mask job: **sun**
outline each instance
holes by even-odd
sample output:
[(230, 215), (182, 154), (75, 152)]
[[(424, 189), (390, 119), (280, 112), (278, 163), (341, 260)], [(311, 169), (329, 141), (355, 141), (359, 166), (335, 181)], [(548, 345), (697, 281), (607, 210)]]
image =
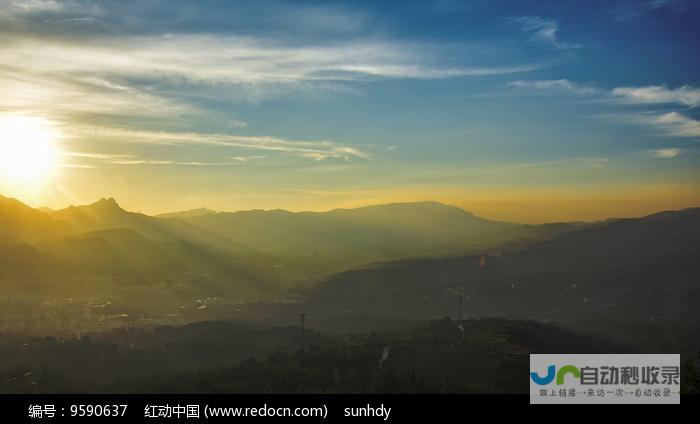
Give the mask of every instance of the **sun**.
[(59, 145), (60, 133), (53, 123), (43, 118), (19, 115), (10, 115), (8, 116), (0, 116), (0, 178), (18, 185), (33, 186), (46, 182), (58, 168), (59, 160)]

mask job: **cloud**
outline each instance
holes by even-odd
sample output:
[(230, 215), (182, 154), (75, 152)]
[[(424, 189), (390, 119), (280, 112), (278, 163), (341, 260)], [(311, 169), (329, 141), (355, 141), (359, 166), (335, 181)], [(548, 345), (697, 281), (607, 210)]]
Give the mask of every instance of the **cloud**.
[(583, 45), (564, 42), (560, 41), (558, 37), (559, 27), (559, 22), (536, 16), (507, 17), (506, 21), (508, 24), (518, 26), (524, 33), (528, 34), (530, 42), (544, 46), (553, 49), (557, 50), (574, 49), (583, 47)]
[(533, 91), (554, 92), (567, 92), (582, 95), (597, 95), (619, 103), (632, 104), (675, 104), (692, 108), (700, 106), (700, 89), (689, 85), (685, 85), (674, 89), (663, 86), (619, 87), (608, 90), (604, 90), (593, 86), (576, 83), (566, 79), (556, 80), (519, 80), (508, 82), (508, 87)]
[(579, 157), (565, 157), (554, 160), (533, 162), (521, 162), (512, 164), (492, 163), (487, 165), (494, 166), (494, 169), (500, 169), (500, 167), (511, 168), (536, 168), (554, 166), (567, 166), (565, 167), (580, 166), (597, 169), (604, 168), (610, 161), (610, 159), (606, 157), (596, 156), (583, 156)]
[(247, 162), (251, 160), (254, 160), (267, 158), (267, 156), (263, 155), (252, 155), (248, 156), (234, 156), (228, 157), (232, 160), (234, 160), (240, 162)]
[(101, 114), (125, 116), (175, 116), (199, 111), (190, 101), (198, 97), (257, 102), (294, 93), (352, 93), (352, 84), (383, 79), (431, 79), (521, 73), (539, 69), (539, 64), (492, 66), (444, 66), (438, 47), (405, 42), (355, 39), (310, 43), (296, 43), (260, 37), (210, 34), (175, 34), (158, 36), (101, 36), (75, 39), (28, 36), (0, 36), (0, 109), (51, 115), (72, 115)]
[(700, 121), (677, 112), (671, 112), (656, 116), (653, 116), (649, 122), (652, 124), (662, 127), (671, 135), (682, 137), (700, 137)]
[(525, 65), (494, 67), (444, 67), (438, 64), (438, 60), (415, 44), (387, 41), (353, 41), (314, 45), (288, 45), (268, 39), (240, 36), (200, 35), (166, 35), (150, 37), (119, 37), (93, 41), (74, 42), (22, 38), (6, 39), (0, 50), (0, 62), (6, 64), (21, 64), (22, 72), (37, 73), (70, 73), (84, 77), (96, 77), (105, 80), (109, 77), (166, 79), (198, 83), (225, 84), (286, 83), (298, 81), (332, 81), (365, 80), (369, 77), (402, 78), (445, 78), (459, 76), (500, 74), (524, 72), (535, 69), (537, 65)]
[(620, 114), (611, 116), (614, 120), (641, 125), (660, 130), (662, 134), (673, 137), (694, 138), (700, 137), (700, 121), (678, 112), (670, 112), (662, 113), (655, 111), (648, 111), (650, 112)]
[(108, 161), (123, 160), (137, 157), (135, 155), (125, 154), (111, 154), (97, 153), (83, 152), (67, 151), (62, 153), (62, 155), (68, 157), (83, 158), (101, 160)]
[(662, 159), (668, 159), (678, 157), (681, 153), (681, 149), (675, 148), (665, 148), (661, 149), (648, 151), (652, 157)]
[[(662, 86), (622, 87), (605, 90), (590, 86), (578, 84), (565, 79), (558, 80), (527, 80), (513, 81), (506, 84), (509, 87), (537, 92), (566, 93), (589, 96), (595, 96), (603, 101), (625, 104), (632, 104), (655, 105), (670, 104), (686, 107), (691, 109), (700, 106), (700, 89), (692, 86), (686, 85), (673, 89)], [(700, 121), (676, 111), (663, 113), (651, 111), (647, 112), (623, 115), (622, 119), (631, 122), (659, 127), (663, 129), (666, 134), (679, 137), (700, 137)]]
[[(356, 159), (371, 160), (372, 156), (367, 152), (357, 147), (344, 145), (328, 140), (293, 140), (279, 137), (267, 136), (252, 136), (187, 132), (146, 131), (101, 127), (78, 127), (72, 129), (72, 137), (76, 139), (88, 139), (93, 142), (114, 143), (133, 143), (171, 146), (184, 145), (205, 145), (264, 152), (273, 152), (301, 157), (310, 158), (318, 161), (330, 158), (342, 159), (350, 161)], [(237, 155), (235, 160), (239, 162), (244, 156)], [(258, 158), (260, 156), (248, 156), (247, 159)], [(110, 158), (120, 160), (124, 158)], [(122, 162), (131, 160), (127, 158)]]
[(246, 128), (250, 125), (247, 122), (239, 120), (234, 120), (236, 119), (229, 121), (229, 126), (232, 128)]
[(40, 72), (24, 72), (22, 68), (6, 64), (0, 60), (0, 90), (3, 94), (0, 98), (0, 110), (61, 117), (99, 114), (104, 115), (139, 116), (170, 116), (195, 112), (192, 107), (145, 88), (139, 89), (96, 76), (82, 76), (71, 74), (57, 75), (47, 70)]
[(0, 0), (0, 17), (13, 17), (45, 12), (57, 12), (63, 10), (64, 5), (56, 0)]
[(664, 86), (626, 87), (620, 87), (612, 90), (612, 95), (619, 98), (621, 101), (629, 103), (651, 104), (674, 103), (694, 108), (700, 106), (700, 89), (686, 85), (675, 89), (670, 89)]
[(599, 94), (601, 90), (591, 87), (574, 83), (566, 79), (560, 79), (558, 80), (520, 80), (509, 82), (508, 81), (507, 86), (519, 89), (535, 91), (545, 91), (558, 93), (567, 92), (583, 95), (590, 95)]
[(195, 166), (199, 167), (216, 166), (230, 166), (234, 163), (228, 162), (212, 162), (190, 161), (159, 160), (137, 159), (131, 160), (120, 160), (110, 161), (110, 163), (117, 165), (140, 165), (163, 166)]
[(60, 166), (68, 168), (79, 168), (92, 169), (98, 167), (94, 164), (97, 162), (113, 165), (121, 165), (128, 166), (139, 165), (162, 166), (190, 166), (203, 167), (214, 166), (218, 167), (223, 166), (231, 166), (239, 164), (241, 161), (235, 162), (236, 158), (229, 158), (233, 161), (216, 162), (202, 161), (186, 161), (159, 159), (151, 159), (136, 155), (128, 154), (112, 154), (85, 152), (68, 151), (61, 153), (63, 157), (70, 158), (85, 159), (92, 163), (83, 163), (65, 162)]

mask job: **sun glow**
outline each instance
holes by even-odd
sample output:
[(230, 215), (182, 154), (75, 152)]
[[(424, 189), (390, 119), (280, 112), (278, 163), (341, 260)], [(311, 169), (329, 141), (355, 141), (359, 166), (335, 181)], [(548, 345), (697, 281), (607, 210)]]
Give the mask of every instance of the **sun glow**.
[(11, 115), (9, 116), (0, 116), (0, 178), (7, 180), (13, 184), (34, 187), (47, 181), (58, 168), (59, 160), (59, 151), (58, 142), (60, 138), (60, 134), (56, 127), (49, 121), (43, 118), (27, 116)]

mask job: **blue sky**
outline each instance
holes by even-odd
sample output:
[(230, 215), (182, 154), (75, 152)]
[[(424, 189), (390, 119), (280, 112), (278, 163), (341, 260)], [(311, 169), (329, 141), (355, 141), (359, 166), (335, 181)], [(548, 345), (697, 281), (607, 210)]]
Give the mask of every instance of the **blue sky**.
[(257, 208), (326, 209), (392, 201), (432, 199), (452, 203), (490, 217), (527, 222), (602, 218), (699, 205), (697, 144), (700, 138), (699, 3), (688, 0), (546, 1), (267, 2), (263, 1), (108, 1), (0, 0), (0, 114), (42, 117), (61, 131), (61, 169), (51, 180), (30, 189), (0, 180), (0, 192), (54, 208), (112, 195), (128, 207), (152, 213), (206, 206), (221, 210)]

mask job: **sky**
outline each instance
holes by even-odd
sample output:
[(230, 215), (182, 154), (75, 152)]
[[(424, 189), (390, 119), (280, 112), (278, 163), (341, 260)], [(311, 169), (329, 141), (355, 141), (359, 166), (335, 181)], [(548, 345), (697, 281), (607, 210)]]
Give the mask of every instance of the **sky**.
[[(114, 196), (124, 208), (151, 214), (204, 207), (224, 211), (255, 209), (323, 210), (392, 202), (431, 200), (449, 203), (489, 218), (532, 223), (646, 215), (660, 210), (700, 206), (700, 53), (700, 2), (687, 0), (539, 1), (466, 0), (406, 1), (162, 1), (0, 0), (0, 144), (23, 143), (2, 123), (30, 122), (29, 126), (49, 128), (57, 147), (57, 166), (39, 181), (21, 182), (5, 176), (0, 179), (0, 193), (36, 206), (59, 208)], [(25, 162), (36, 166), (38, 152)]]

